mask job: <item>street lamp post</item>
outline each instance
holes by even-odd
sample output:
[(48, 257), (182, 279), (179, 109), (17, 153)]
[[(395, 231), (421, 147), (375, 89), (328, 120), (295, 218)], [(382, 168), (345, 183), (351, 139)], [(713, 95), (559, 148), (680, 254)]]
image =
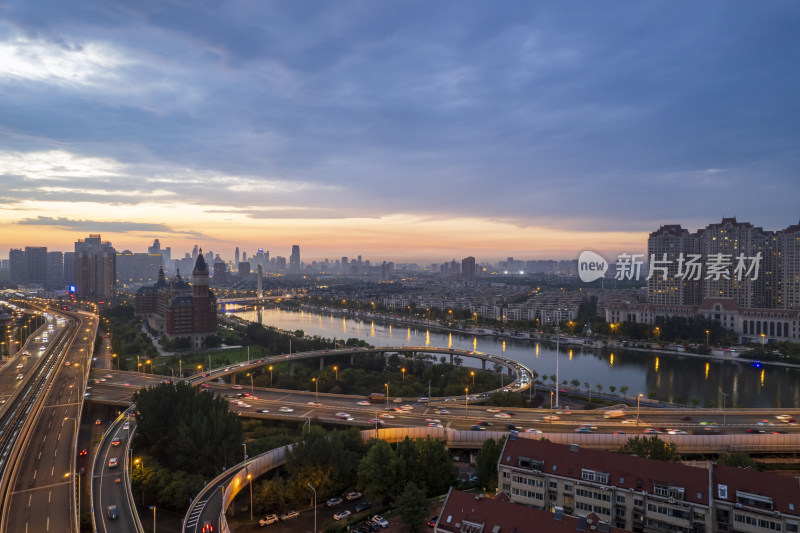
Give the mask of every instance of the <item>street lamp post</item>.
[(312, 490), (314, 494), (314, 533), (317, 533), (317, 503), (316, 505), (317, 498), (316, 491), (314, 487), (309, 483), (307, 483), (308, 487), (310, 487)]
[(471, 371), (470, 374), (472, 378), (473, 387), (475, 384), (475, 372), (473, 371)]
[(762, 349), (764, 348), (765, 344), (765, 334), (763, 333), (761, 334), (762, 342)]
[(404, 380), (405, 372), (405, 368), (401, 368), (402, 378), (403, 382)]
[(248, 483), (250, 487), (250, 520), (253, 521), (253, 494), (252, 479), (252, 475), (248, 473), (247, 476)]
[(468, 416), (468, 388), (469, 387), (465, 388), (465, 408), (467, 416)]
[(156, 533), (156, 506), (152, 506), (148, 507), (152, 510), (153, 510), (153, 533)]
[(315, 384), (315, 396), (316, 400), (314, 401), (318, 402), (318, 382), (317, 378), (312, 378), (312, 380)]
[(386, 393), (386, 400), (387, 410), (389, 406), (389, 387), (388, 383), (385, 383)]
[(637, 398), (637, 413), (636, 422), (637, 428), (639, 425), (639, 418), (640, 400), (643, 395), (642, 393), (638, 393)]
[(708, 348), (709, 344), (709, 337), (710, 331), (708, 330), (705, 331), (706, 335), (706, 345)]
[[(77, 515), (80, 516), (80, 478), (76, 472), (76, 477), (78, 477), (78, 482), (77, 503)], [(77, 442), (77, 435), (78, 431), (77, 424), (77, 419), (74, 417), (65, 417), (64, 420), (65, 421), (70, 419), (73, 420), (74, 425), (75, 439)]]
[(726, 413), (725, 409), (726, 405), (726, 399), (729, 395), (723, 392), (721, 392), (721, 393), (723, 397), (723, 405), (722, 409), (723, 413), (723, 426), (727, 425), (726, 424)]
[(247, 373), (246, 376), (249, 377), (250, 377), (251, 383), (251, 395), (254, 396), (254, 390), (253, 377), (252, 373)]
[(242, 444), (244, 449), (243, 454), (244, 460), (246, 461), (248, 457), (247, 458), (246, 447), (246, 442)]
[(336, 365), (334, 365), (333, 369), (334, 369), (335, 374), (335, 378), (338, 382), (338, 366)]
[(273, 366), (270, 365), (269, 367), (270, 375), (270, 388), (272, 388), (273, 378)]

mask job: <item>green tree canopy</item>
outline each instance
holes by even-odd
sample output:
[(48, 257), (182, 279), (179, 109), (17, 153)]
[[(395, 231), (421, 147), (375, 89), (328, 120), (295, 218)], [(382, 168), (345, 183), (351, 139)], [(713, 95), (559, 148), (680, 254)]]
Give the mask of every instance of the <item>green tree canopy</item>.
[(400, 495), (397, 500), (400, 515), (404, 523), (408, 524), (410, 532), (417, 532), (424, 522), (428, 512), (428, 504), (424, 490), (416, 485), (413, 481), (409, 481)]
[(382, 440), (376, 440), (358, 466), (358, 487), (363, 491), (373, 496), (382, 502), (387, 501), (396, 493), (397, 465), (394, 452), (389, 444)]
[(663, 461), (675, 461), (681, 458), (678, 453), (675, 444), (665, 442), (654, 435), (650, 437), (635, 437), (629, 438), (625, 444), (618, 450), (619, 453)]
[(199, 474), (208, 477), (218, 474), (227, 466), (236, 464), (243, 440), (241, 424), (237, 416), (228, 410), (228, 401), (207, 391), (199, 391), (194, 387), (181, 382), (161, 384), (138, 391), (132, 396), (138, 412), (137, 418), (136, 447), (146, 448), (161, 464), (170, 469)]
[(478, 485), (488, 491), (491, 491), (497, 488), (497, 466), (506, 437), (504, 436), (497, 441), (490, 439), (485, 440), (481, 448), (476, 457)]

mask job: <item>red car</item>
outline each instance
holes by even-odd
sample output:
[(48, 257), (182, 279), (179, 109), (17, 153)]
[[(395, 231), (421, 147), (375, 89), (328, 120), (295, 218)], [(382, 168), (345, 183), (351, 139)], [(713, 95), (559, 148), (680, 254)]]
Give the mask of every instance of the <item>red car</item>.
[(88, 455), (88, 449), (82, 449), (79, 453), (80, 456), (83, 456)]

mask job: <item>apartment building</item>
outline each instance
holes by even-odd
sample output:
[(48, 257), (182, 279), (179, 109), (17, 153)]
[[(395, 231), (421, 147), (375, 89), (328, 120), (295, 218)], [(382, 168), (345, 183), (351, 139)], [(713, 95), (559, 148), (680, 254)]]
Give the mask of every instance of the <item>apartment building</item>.
[(620, 529), (648, 533), (764, 532), (775, 531), (797, 532), (800, 521), (800, 482), (795, 478), (717, 465), (707, 469), (596, 450), (582, 449), (577, 445), (566, 446), (532, 439), (518, 438), (506, 442), (498, 464), (498, 488), (507, 494), (511, 501), (543, 510), (559, 511), (571, 516), (583, 516), (594, 513), (602, 520)]

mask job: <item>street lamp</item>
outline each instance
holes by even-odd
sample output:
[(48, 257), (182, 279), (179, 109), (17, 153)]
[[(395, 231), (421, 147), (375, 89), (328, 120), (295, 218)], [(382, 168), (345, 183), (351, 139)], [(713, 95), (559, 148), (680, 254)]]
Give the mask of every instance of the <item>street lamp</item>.
[(465, 408), (467, 416), (468, 416), (468, 388), (469, 387), (465, 388)]
[(389, 384), (387, 383), (385, 383), (386, 393), (386, 400), (387, 410), (389, 406)]
[(637, 428), (639, 425), (639, 414), (640, 404), (640, 400), (643, 396), (643, 394), (642, 393), (638, 393), (637, 398), (637, 413), (636, 422)]
[(270, 375), (270, 388), (272, 388), (272, 384), (273, 380), (272, 381), (273, 375), (273, 366), (270, 365), (269, 367)]
[(153, 532), (155, 533), (156, 531), (156, 506), (152, 506), (148, 507), (152, 510), (153, 510), (153, 521), (154, 519), (153, 526)]
[(247, 476), (248, 483), (250, 487), (250, 520), (253, 521), (253, 494), (252, 479), (252, 475), (248, 473)]
[(550, 391), (550, 408), (552, 411), (553, 407), (553, 398), (554, 392), (552, 391)]
[(471, 371), (470, 374), (472, 377), (472, 381), (474, 387), (475, 384), (475, 372), (473, 371)]
[(710, 331), (708, 330), (705, 331), (707, 339), (706, 340), (706, 345), (708, 348), (709, 342), (709, 337)]
[(762, 343), (762, 350), (765, 345), (765, 334), (763, 333), (761, 333)]
[(334, 369), (335, 374), (335, 378), (338, 382), (338, 366), (334, 365), (333, 369)]
[(250, 377), (251, 383), (251, 395), (254, 396), (254, 390), (253, 377), (251, 373), (247, 373), (246, 376), (249, 377)]
[(404, 381), (405, 372), (405, 368), (401, 368), (401, 370), (403, 381)]
[(314, 494), (314, 532), (316, 533), (317, 531), (317, 503), (316, 505), (317, 498), (316, 491), (314, 487), (309, 483), (307, 483), (307, 486), (311, 488)]
[(721, 392), (721, 393), (723, 397), (723, 409), (722, 407), (723, 413), (723, 426), (727, 425), (726, 424), (726, 413), (725, 409), (726, 399), (729, 395), (723, 392)]
[(312, 378), (312, 380), (315, 384), (315, 396), (316, 400), (314, 401), (318, 402), (318, 382), (317, 378)]
[[(145, 364), (145, 365), (150, 364), (151, 368), (151, 375), (153, 372), (153, 368), (152, 361), (148, 359)], [(145, 373), (146, 371), (146, 365), (145, 367)]]

